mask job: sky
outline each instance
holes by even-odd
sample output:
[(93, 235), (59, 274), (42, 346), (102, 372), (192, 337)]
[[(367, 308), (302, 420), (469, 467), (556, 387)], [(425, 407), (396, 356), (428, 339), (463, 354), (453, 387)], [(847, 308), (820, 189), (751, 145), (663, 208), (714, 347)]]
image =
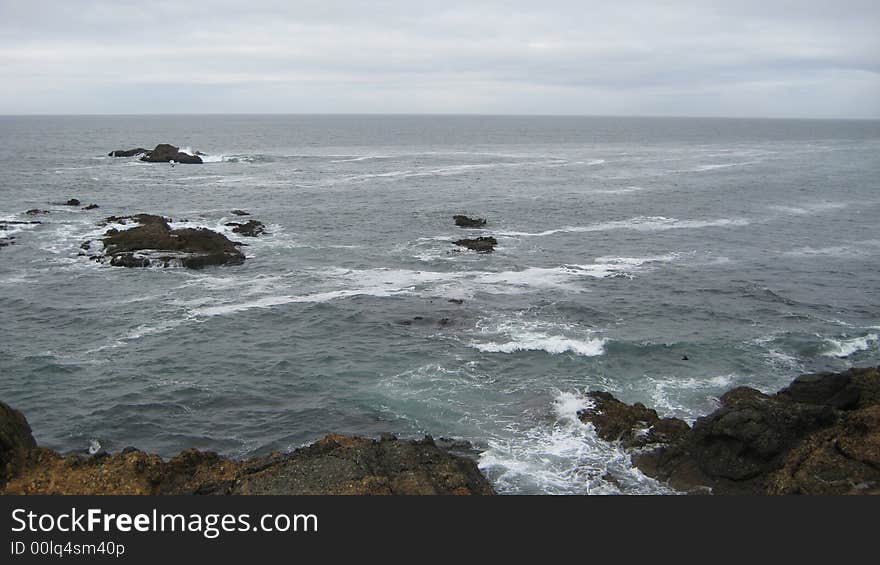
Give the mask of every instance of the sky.
[(880, 118), (880, 0), (655, 0), (333, 1), (205, 0), (140, 1), (0, 0), (0, 114), (270, 113), (459, 113), (844, 118)]

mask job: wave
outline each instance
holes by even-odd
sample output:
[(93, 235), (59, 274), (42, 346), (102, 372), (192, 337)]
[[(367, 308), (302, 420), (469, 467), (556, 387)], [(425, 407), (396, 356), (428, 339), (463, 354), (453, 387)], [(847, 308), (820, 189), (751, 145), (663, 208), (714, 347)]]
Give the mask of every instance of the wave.
[(841, 358), (846, 358), (856, 353), (869, 350), (880, 338), (877, 333), (871, 333), (864, 336), (847, 339), (840, 339), (826, 338), (825, 341), (829, 346), (822, 354), (826, 356)]
[(606, 339), (579, 340), (533, 332), (523, 332), (510, 341), (499, 343), (490, 342), (486, 343), (473, 342), (471, 346), (483, 352), (494, 353), (513, 353), (521, 351), (543, 351), (550, 354), (559, 354), (569, 352), (583, 356), (599, 356), (604, 354)]
[(619, 446), (599, 439), (592, 425), (581, 422), (577, 415), (579, 411), (593, 406), (591, 400), (585, 395), (576, 391), (555, 391), (547, 417), (536, 423), (528, 422), (529, 428), (524, 428), (517, 421), (509, 426), (513, 437), (495, 437), (488, 440), (488, 448), (480, 454), (478, 465), (492, 480), (499, 492), (537, 492), (548, 494), (672, 494), (671, 490), (645, 475), (631, 465), (630, 454)]
[(848, 207), (850, 203), (842, 202), (837, 202), (826, 201), (822, 202), (806, 203), (795, 206), (791, 205), (775, 205), (768, 207), (779, 212), (794, 215), (806, 215), (817, 214), (828, 211), (843, 209)]
[(649, 231), (663, 231), (673, 229), (697, 229), (715, 227), (745, 226), (750, 224), (750, 220), (743, 218), (723, 218), (708, 220), (683, 220), (659, 216), (640, 216), (623, 220), (611, 221), (585, 226), (571, 226), (547, 230), (540, 232), (501, 231), (497, 235), (511, 237), (540, 237), (562, 233), (594, 232), (620, 230)]

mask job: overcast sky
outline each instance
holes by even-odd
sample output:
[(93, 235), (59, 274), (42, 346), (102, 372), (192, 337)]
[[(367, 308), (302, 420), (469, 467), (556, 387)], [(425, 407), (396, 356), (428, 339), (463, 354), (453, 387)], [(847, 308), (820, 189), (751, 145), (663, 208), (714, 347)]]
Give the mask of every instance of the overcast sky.
[(384, 1), (154, 0), (144, 1), (0, 0), (0, 114), (43, 113), (251, 113), (478, 113), (880, 118), (880, 0), (558, 1)]

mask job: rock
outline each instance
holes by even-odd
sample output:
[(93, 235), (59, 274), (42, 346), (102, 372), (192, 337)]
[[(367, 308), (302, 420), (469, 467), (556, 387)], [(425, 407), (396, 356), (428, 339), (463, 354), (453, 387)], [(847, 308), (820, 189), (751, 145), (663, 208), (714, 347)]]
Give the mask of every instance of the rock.
[(628, 405), (618, 400), (608, 392), (591, 392), (587, 395), (593, 403), (592, 407), (578, 412), (579, 419), (584, 422), (593, 424), (599, 437), (607, 441), (620, 441), (624, 447), (634, 447), (657, 443), (666, 443), (676, 440), (689, 431), (689, 426), (682, 420), (674, 418), (660, 418), (655, 410), (646, 407), (640, 403)]
[(268, 462), (267, 466), (239, 477), (232, 490), (232, 494), (347, 494), (362, 495), (371, 494), (424, 495), (435, 494), (450, 495), (493, 494), (493, 490), (472, 459), (454, 455), (439, 447), (428, 437), (419, 441), (404, 441), (386, 437), (378, 440), (338, 435), (329, 435), (314, 444)]
[(246, 216), (250, 215), (250, 213), (239, 209), (236, 209), (231, 211), (232, 214), (240, 216)]
[(6, 484), (6, 482), (20, 470), (29, 451), (37, 446), (32, 434), (30, 426), (23, 414), (0, 401), (0, 487)]
[(416, 325), (419, 326), (434, 326), (445, 327), (453, 324), (453, 320), (445, 317), (440, 319), (426, 318), (423, 316), (416, 316), (409, 320), (402, 320), (398, 322), (398, 324), (408, 326)]
[(460, 239), (453, 242), (456, 245), (464, 247), (477, 252), (484, 253), (493, 252), (496, 245), (497, 245), (497, 241), (494, 237), (488, 236), (482, 236), (472, 239)]
[(265, 225), (256, 220), (250, 220), (244, 223), (229, 222), (224, 225), (233, 228), (233, 232), (240, 234), (247, 237), (256, 237), (265, 233)]
[(108, 229), (102, 239), (105, 251), (104, 259), (113, 266), (137, 267), (178, 265), (189, 268), (200, 268), (208, 266), (242, 263), (245, 258), (234, 243), (221, 234), (205, 228), (185, 228), (172, 230), (164, 217), (146, 214), (139, 214), (134, 216), (120, 218), (111, 216), (107, 221), (122, 223), (132, 220), (138, 223), (137, 227), (124, 230)]
[(99, 205), (92, 203), (94, 204), (91, 204), (82, 208), (84, 210), (91, 210), (99, 208)]
[(8, 236), (6, 237), (0, 237), (0, 248), (9, 246), (15, 244), (15, 237), (13, 236)]
[(467, 216), (463, 215), (454, 215), (453, 218), (456, 226), (464, 228), (480, 228), (486, 225), (486, 220), (482, 218), (471, 218)]
[(452, 298), (453, 299), (448, 299), (448, 302), (451, 303), (459, 305), (461, 305), (464, 303), (464, 299), (460, 299)]
[[(249, 494), (428, 494), (489, 495), (494, 493), (490, 483), (480, 472), (472, 458), (452, 453), (427, 436), (424, 440), (399, 440), (388, 433), (378, 440), (330, 434), (311, 445), (287, 454), (274, 453), (264, 457), (241, 461), (227, 459), (213, 453), (188, 448), (169, 460), (128, 447), (114, 456), (105, 452), (89, 457), (79, 453), (63, 456), (53, 451), (36, 446), (26, 421), (21, 414), (0, 403), (0, 457), (3, 461), (0, 494), (118, 495)], [(464, 444), (450, 440), (450, 449), (463, 450)]]
[(181, 152), (178, 147), (167, 144), (159, 144), (151, 151), (147, 152), (139, 158), (145, 162), (171, 162), (187, 164), (199, 164), (204, 163), (199, 155), (192, 155)]
[(747, 387), (733, 389), (722, 396), (720, 408), (695, 422), (692, 429), (666, 446), (633, 456), (634, 464), (645, 473), (686, 492), (709, 491), (720, 494), (837, 494), (880, 493), (880, 372), (876, 367), (835, 373), (803, 375), (773, 396)]
[(115, 150), (110, 152), (107, 156), (114, 157), (131, 157), (147, 153), (149, 150), (142, 148), (133, 148), (135, 149), (121, 150)]
[(65, 204), (65, 205), (70, 206), (80, 206), (81, 202), (78, 199), (74, 198), (70, 198)]
[(50, 211), (39, 209), (30, 209), (25, 212), (26, 215), (32, 216), (44, 214), (48, 214), (49, 212)]

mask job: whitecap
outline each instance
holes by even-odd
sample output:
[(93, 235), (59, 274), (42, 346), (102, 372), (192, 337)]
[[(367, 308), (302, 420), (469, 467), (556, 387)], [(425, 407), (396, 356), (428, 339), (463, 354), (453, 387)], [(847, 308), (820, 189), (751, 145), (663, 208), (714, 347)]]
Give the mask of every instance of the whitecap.
[(584, 226), (570, 226), (537, 232), (506, 231), (498, 232), (499, 236), (518, 237), (540, 237), (562, 233), (594, 232), (620, 230), (649, 231), (663, 231), (673, 229), (696, 229), (716, 227), (744, 226), (749, 225), (750, 221), (744, 218), (722, 218), (707, 220), (684, 220), (659, 216), (640, 216), (622, 220), (610, 221)]
[(847, 339), (844, 338), (840, 339), (826, 338), (825, 340), (828, 346), (822, 354), (826, 356), (842, 358), (846, 358), (856, 353), (869, 350), (878, 340), (878, 334), (871, 333), (864, 336)]

